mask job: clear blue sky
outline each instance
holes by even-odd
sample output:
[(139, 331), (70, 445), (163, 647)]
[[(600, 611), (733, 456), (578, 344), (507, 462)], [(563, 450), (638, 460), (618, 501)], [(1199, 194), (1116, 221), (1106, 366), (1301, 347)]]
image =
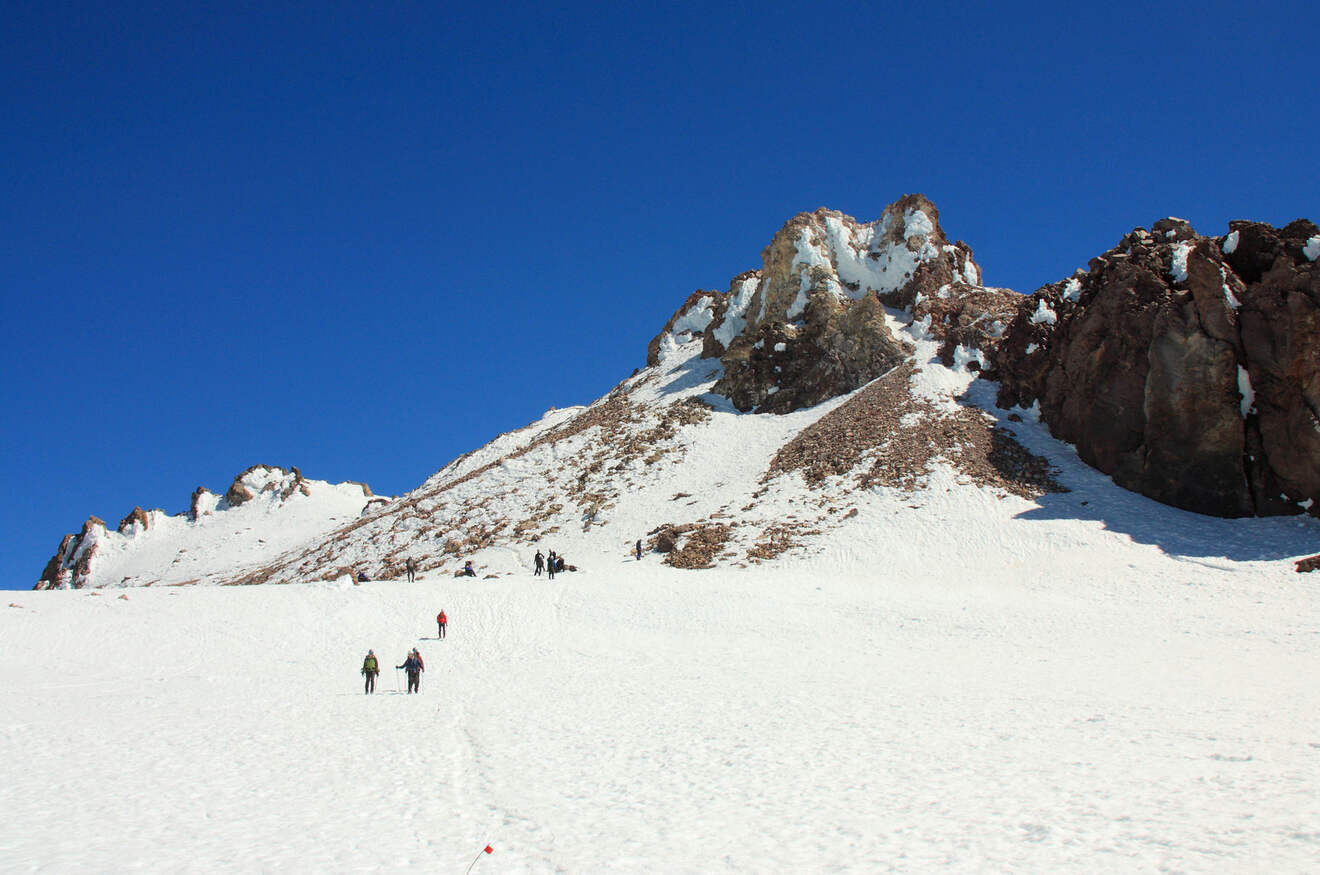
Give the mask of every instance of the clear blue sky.
[(1228, 219), (1320, 218), (1320, 28), (1309, 3), (1211, 3), (989, 4), (478, 3), (8, 4), (0, 15), (0, 299), (3, 328), (3, 538), (0, 587), (29, 588), (63, 536), (94, 513), (113, 525), (137, 504), (180, 513), (198, 484), (219, 491), (251, 463), (297, 465), (310, 478), (366, 480), (380, 494), (407, 492), (455, 456), (559, 406), (590, 402), (644, 363), (646, 343), (693, 288), (725, 288), (794, 213), (827, 205), (869, 221), (902, 193), (922, 191), (940, 207), (946, 233), (971, 243), (988, 283), (1027, 291), (1065, 276), (1134, 227), (1174, 213), (1206, 233), (1223, 233)]

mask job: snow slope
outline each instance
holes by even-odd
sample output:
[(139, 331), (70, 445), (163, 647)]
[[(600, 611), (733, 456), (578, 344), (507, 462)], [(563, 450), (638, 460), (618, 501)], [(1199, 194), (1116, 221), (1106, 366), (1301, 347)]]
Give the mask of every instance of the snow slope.
[[(559, 576), (324, 585), (25, 592), (0, 614), (2, 691), (0, 872), (165, 871), (462, 871), (488, 842), (495, 851), (474, 872), (1070, 871), (1309, 872), (1320, 857), (1319, 635), (1313, 582), (1264, 563), (1189, 562), (1114, 536), (1101, 551), (1085, 524), (1026, 523), (1021, 541), (996, 547), (969, 527), (976, 510), (936, 502), (926, 510), (979, 550), (978, 563), (932, 551), (923, 567), (854, 546), (800, 565), (685, 572), (614, 556), (595, 557), (589, 571)], [(415, 645), (428, 662), (420, 696), (396, 694), (394, 666)], [(357, 669), (368, 646), (381, 655), (380, 692), (364, 697)], [(876, 543), (923, 538), (927, 531), (893, 522)], [(431, 619), (442, 606), (450, 616), (449, 638), (439, 643)]]
[(90, 520), (77, 540), (62, 547), (62, 583), (79, 587), (114, 587), (191, 584), (235, 577), (276, 560), (279, 556), (360, 517), (369, 502), (386, 502), (384, 498), (374, 498), (363, 484), (348, 482), (336, 484), (302, 478), (297, 471), (256, 465), (236, 478), (229, 494), (238, 498), (237, 502), (199, 488), (188, 514), (169, 515), (160, 510), (144, 511), (139, 518), (127, 518), (119, 531), (112, 530), (96, 519)]

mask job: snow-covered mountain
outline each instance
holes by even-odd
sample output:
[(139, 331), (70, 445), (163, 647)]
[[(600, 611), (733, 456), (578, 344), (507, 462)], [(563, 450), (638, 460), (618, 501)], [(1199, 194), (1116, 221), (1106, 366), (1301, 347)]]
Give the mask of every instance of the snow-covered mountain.
[[(1062, 428), (1098, 468), (1117, 458), (1120, 483), (1187, 506), (1222, 500), (1214, 485), (1250, 477), (1288, 499), (1256, 505), (1277, 514), (1320, 509), (1320, 452), (1306, 423), (1320, 436), (1320, 346), (1320, 321), (1262, 317), (1320, 303), (1320, 277), (1306, 239), (1314, 225), (1300, 221), (1281, 231), (1245, 222), (1224, 239), (1199, 238), (1183, 223), (1156, 224), (1159, 236), (1135, 232), (1077, 277), (1029, 297), (985, 286), (967, 245), (946, 238), (933, 203), (908, 194), (868, 224), (825, 208), (790, 220), (762, 254), (762, 267), (736, 277), (727, 290), (691, 294), (648, 347), (647, 366), (588, 406), (557, 410), (454, 461), (405, 496), (383, 501), (355, 483), (331, 486), (279, 468), (245, 471), (223, 499), (199, 491), (187, 516), (134, 512), (113, 533), (95, 519), (64, 540), (37, 587), (317, 581), (364, 574), (374, 579), (400, 578), (409, 557), (426, 573), (455, 573), (470, 559), (483, 574), (503, 575), (528, 567), (536, 549), (554, 549), (585, 568), (602, 555), (628, 552), (638, 540), (676, 567), (736, 566), (809, 557), (884, 535), (895, 514), (923, 516), (936, 500), (979, 509), (963, 521), (1013, 542), (1028, 516), (1094, 517), (1102, 495), (1151, 505), (1152, 519), (1172, 519), (1166, 509), (1118, 492), (1050, 433)], [(1142, 313), (1169, 311), (1191, 326), (1168, 336), (1174, 316), (1104, 329), (1114, 299)], [(1251, 526), (1228, 527), (1195, 515), (1179, 522), (1235, 540)], [(1301, 555), (1315, 550), (1314, 538), (1243, 555)], [(1097, 401), (1092, 411), (1060, 388), (1080, 378)], [(1189, 435), (1183, 457), (1159, 434), (1172, 423)], [(1176, 404), (1229, 392), (1219, 380), (1232, 380), (1232, 403)], [(1079, 410), (1100, 423), (1079, 434), (1073, 419)], [(1202, 293), (1201, 274), (1224, 286), (1224, 293)], [(927, 521), (933, 533), (954, 520), (936, 516)], [(1197, 474), (1193, 487), (1166, 488)], [(1286, 335), (1260, 327), (1286, 322)], [(1240, 400), (1253, 382), (1253, 406)], [(1121, 357), (1105, 346), (1123, 341)]]
[(41, 576), (43, 582), (56, 588), (168, 585), (188, 585), (241, 573), (246, 569), (259, 568), (312, 539), (321, 537), (384, 499), (373, 496), (368, 486), (358, 483), (333, 484), (304, 478), (298, 469), (258, 465), (240, 473), (222, 496), (199, 487), (193, 494), (189, 512), (172, 516), (161, 510), (134, 509), (113, 531), (95, 516), (87, 521), (78, 535), (67, 535)]
[[(1320, 760), (1316, 576), (1294, 573), (1297, 558), (1320, 551), (1320, 519), (1306, 515), (1230, 519), (1192, 513), (1119, 486), (1051, 430), (1077, 407), (1062, 389), (1080, 375), (1101, 385), (1112, 355), (1091, 320), (1115, 298), (1147, 312), (1115, 272), (1137, 278), (1159, 312), (1145, 341), (1202, 306), (1228, 241), (1133, 239), (1090, 273), (1026, 297), (984, 287), (967, 248), (945, 241), (932, 204), (908, 197), (867, 226), (825, 210), (795, 218), (729, 291), (692, 294), (652, 343), (647, 366), (588, 406), (557, 410), (450, 463), (408, 495), (381, 499), (361, 485), (317, 483), (290, 469), (251, 468), (222, 496), (199, 490), (187, 515), (135, 511), (113, 532), (96, 520), (67, 538), (42, 579), (64, 590), (17, 594), (0, 616), (3, 700), (0, 871), (633, 872), (1313, 872), (1320, 847)], [(1211, 329), (1245, 324), (1244, 356), (1270, 333), (1247, 316), (1283, 302), (1302, 314), (1313, 272), (1294, 239), (1242, 227), (1237, 249), (1272, 267), (1252, 282), (1223, 279), (1242, 312)], [(1237, 397), (1215, 439), (1262, 435), (1301, 411), (1254, 413)], [(1249, 359), (1260, 405), (1287, 394), (1271, 368), (1307, 355), (1284, 342), (1271, 358)], [(420, 695), (405, 695), (393, 668), (415, 647), (426, 660)], [(551, 581), (530, 571), (535, 551), (558, 550), (575, 570)], [(1103, 402), (1142, 438), (1131, 407), (1144, 393), (1124, 384), (1125, 400)], [(358, 669), (371, 647), (385, 670), (369, 697)], [(1223, 348), (1185, 331), (1189, 346), (1226, 365)], [(1167, 272), (1181, 243), (1192, 288)], [(1121, 346), (1137, 373), (1137, 329), (1125, 327)], [(296, 586), (153, 586), (189, 583), (300, 583)], [(407, 557), (422, 565), (415, 584), (402, 581)], [(450, 621), (444, 641), (432, 619), (443, 608)], [(1288, 463), (1285, 474), (1304, 483), (1305, 464)], [(453, 577), (470, 560), (479, 579)]]

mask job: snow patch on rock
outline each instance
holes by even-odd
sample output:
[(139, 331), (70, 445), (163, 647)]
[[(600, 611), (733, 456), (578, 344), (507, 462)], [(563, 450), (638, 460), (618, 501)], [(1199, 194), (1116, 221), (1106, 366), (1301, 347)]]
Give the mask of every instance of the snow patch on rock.
[(1187, 259), (1193, 247), (1193, 243), (1181, 242), (1174, 245), (1172, 263), (1170, 269), (1170, 274), (1176, 282), (1186, 282), (1188, 276)]
[(1042, 298), (1039, 302), (1037, 309), (1030, 318), (1031, 324), (1047, 324), (1054, 325), (1057, 321), (1057, 315), (1048, 305), (1046, 301)]
[[(679, 343), (684, 343), (692, 339), (692, 335), (700, 335), (709, 325), (713, 318), (712, 304), (715, 299), (711, 296), (703, 296), (697, 304), (674, 323), (672, 331)], [(681, 335), (687, 335), (686, 339)]]
[(757, 294), (762, 282), (760, 277), (754, 276), (740, 281), (732, 291), (724, 317), (719, 325), (712, 332), (715, 339), (727, 350), (734, 338), (740, 335), (746, 327), (746, 312)]
[(1221, 264), (1219, 268), (1221, 276), (1221, 286), (1226, 302), (1232, 309), (1237, 310), (1241, 308), (1241, 303), (1234, 294), (1228, 284), (1226, 271)]
[(1254, 408), (1255, 394), (1248, 371), (1239, 364), (1238, 369), (1238, 388), (1241, 399), (1240, 407), (1241, 415), (1245, 419)]

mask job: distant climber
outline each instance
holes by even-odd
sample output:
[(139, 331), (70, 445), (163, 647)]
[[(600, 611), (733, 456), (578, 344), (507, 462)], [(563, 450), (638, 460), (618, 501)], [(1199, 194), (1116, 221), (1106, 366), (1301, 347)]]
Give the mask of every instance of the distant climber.
[(356, 578), (357, 582), (361, 583), (368, 582), (369, 578), (366, 572), (359, 572)]
[(560, 572), (564, 571), (566, 566), (564, 557), (561, 555), (555, 556), (555, 568), (556, 572)]
[(415, 647), (409, 654), (404, 663), (396, 668), (404, 669), (407, 675), (407, 692), (410, 694), (414, 692), (420, 692), (420, 674), (425, 671), (423, 660)]
[(471, 561), (470, 560), (464, 563), (465, 565), (461, 576), (472, 577), (476, 577), (477, 575), (475, 570)]
[(636, 558), (639, 562), (642, 557), (642, 541), (638, 539), (635, 546), (635, 552)]
[(447, 617), (445, 611), (442, 609), (437, 616), (436, 620), (438, 625), (438, 638), (443, 640), (446, 636), (447, 624)]
[(370, 694), (374, 693), (375, 681), (376, 677), (379, 673), (379, 664), (373, 650), (369, 650), (364, 660), (362, 667), (361, 672), (365, 678), (365, 693)]
[(545, 568), (545, 558), (539, 548), (535, 555), (535, 565), (534, 576), (540, 576)]
[(554, 579), (556, 571), (556, 556), (555, 551), (551, 550), (548, 556), (546, 567), (548, 578), (552, 580)]
[(418, 567), (417, 563), (412, 557), (408, 557), (405, 562), (405, 566), (407, 577), (409, 583), (415, 582), (416, 574)]

